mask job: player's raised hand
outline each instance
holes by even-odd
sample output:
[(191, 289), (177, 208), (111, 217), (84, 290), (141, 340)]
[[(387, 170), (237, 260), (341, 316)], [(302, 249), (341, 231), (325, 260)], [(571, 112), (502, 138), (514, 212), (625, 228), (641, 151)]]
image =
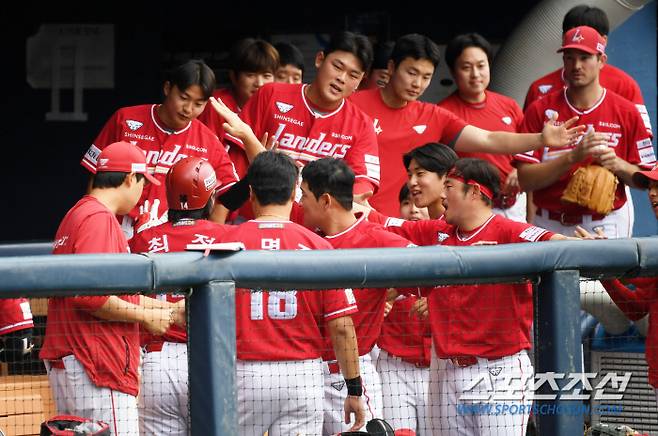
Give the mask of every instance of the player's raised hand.
[(363, 400), (361, 396), (354, 396), (348, 395), (345, 400), (344, 404), (345, 416), (345, 424), (351, 424), (351, 415), (354, 414), (354, 423), (348, 431), (356, 431), (363, 427), (366, 423), (365, 414), (365, 406)]
[(263, 136), (260, 141), (263, 146), (266, 150), (273, 151), (275, 151), (278, 145), (278, 142), (274, 136), (269, 136), (268, 132), (265, 132)]
[(415, 301), (410, 311), (412, 314), (414, 313), (418, 315), (421, 319), (425, 319), (429, 316), (429, 311), (428, 302), (426, 297), (422, 297)]
[(135, 232), (138, 233), (149, 228), (157, 226), (168, 221), (168, 211), (166, 211), (159, 217), (159, 211), (160, 199), (155, 199), (151, 205), (148, 200), (145, 200), (143, 204), (139, 208), (139, 214), (134, 225)]
[(580, 125), (574, 126), (580, 117), (575, 116), (561, 125), (557, 125), (558, 114), (556, 111), (551, 117), (550, 121), (545, 124), (541, 134), (543, 145), (550, 147), (566, 147), (574, 144), (580, 135), (585, 131), (586, 127), (585, 125)]
[(249, 135), (253, 135), (253, 132), (250, 126), (241, 119), (237, 114), (227, 107), (221, 99), (211, 96), (209, 101), (215, 110), (225, 121), (222, 126), (227, 133), (241, 140), (246, 140)]
[(582, 239), (590, 240), (601, 239), (608, 239), (601, 227), (594, 228), (595, 234), (589, 232), (580, 226), (576, 226), (574, 233), (577, 238)]
[(155, 335), (163, 335), (175, 321), (176, 317), (177, 309), (171, 308), (149, 308), (144, 310), (144, 315), (141, 324), (151, 333)]

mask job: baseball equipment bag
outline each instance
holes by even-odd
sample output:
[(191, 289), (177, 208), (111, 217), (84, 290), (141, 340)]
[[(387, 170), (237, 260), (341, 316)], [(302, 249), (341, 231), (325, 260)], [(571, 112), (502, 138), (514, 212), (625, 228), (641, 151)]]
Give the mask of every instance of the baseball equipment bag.
[(606, 215), (611, 212), (615, 198), (615, 194), (618, 183), (617, 177), (609, 170), (599, 165), (589, 165), (577, 169), (572, 176), (561, 197), (562, 202), (577, 204), (585, 207), (597, 213)]
[(366, 429), (369, 435), (378, 436), (395, 436), (395, 432), (391, 425), (382, 419), (375, 418), (367, 422)]
[(111, 434), (108, 424), (102, 421), (94, 421), (89, 419), (76, 416), (64, 415), (59, 415), (51, 418), (41, 424), (40, 436), (108, 436)]

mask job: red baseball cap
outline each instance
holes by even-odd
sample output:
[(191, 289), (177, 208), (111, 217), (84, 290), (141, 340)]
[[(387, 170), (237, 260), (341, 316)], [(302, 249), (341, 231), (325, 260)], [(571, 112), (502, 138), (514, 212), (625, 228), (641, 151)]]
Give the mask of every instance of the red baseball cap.
[(571, 29), (564, 34), (562, 47), (557, 52), (563, 51), (566, 49), (577, 49), (592, 54), (604, 54), (606, 45), (604, 38), (593, 28), (588, 26), (580, 26)]
[(632, 177), (633, 181), (636, 185), (645, 189), (648, 188), (650, 181), (658, 181), (658, 164), (652, 170), (648, 171), (639, 171), (634, 173)]
[(96, 169), (97, 172), (113, 172), (136, 173), (143, 174), (147, 180), (155, 185), (162, 184), (154, 177), (148, 173), (145, 155), (140, 148), (133, 144), (125, 141), (119, 141), (111, 144), (104, 148), (98, 157), (98, 161)]

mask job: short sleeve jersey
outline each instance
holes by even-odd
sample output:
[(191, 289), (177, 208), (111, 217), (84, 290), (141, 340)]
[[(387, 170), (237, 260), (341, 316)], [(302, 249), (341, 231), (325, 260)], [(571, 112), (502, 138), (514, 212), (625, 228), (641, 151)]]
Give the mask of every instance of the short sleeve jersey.
[[(363, 355), (371, 351), (379, 336), (384, 318), (384, 307), (386, 300), (386, 288), (362, 288), (353, 290), (359, 312), (352, 316), (358, 341), (359, 355)], [(387, 231), (379, 225), (369, 222), (362, 215), (352, 226), (337, 234), (324, 237), (336, 249), (367, 248), (400, 248), (414, 246), (409, 241), (399, 236)], [(335, 360), (335, 356), (331, 347), (329, 337), (326, 341), (327, 353), (323, 356), (324, 360)]]
[(29, 301), (25, 298), (11, 298), (9, 299), (0, 299), (0, 336), (14, 332), (35, 327)]
[[(353, 296), (344, 290), (327, 290), (317, 291), (307, 290), (237, 289), (236, 294), (236, 313), (237, 357), (242, 360), (270, 361), (303, 360), (320, 358), (324, 350), (324, 330), (325, 322), (354, 313), (358, 310)], [(242, 242), (248, 250), (297, 250), (332, 249), (331, 245), (326, 241), (306, 228), (288, 221), (267, 221), (251, 220), (231, 229), (224, 237), (222, 242)]]
[[(438, 103), (439, 106), (451, 112), (469, 124), (485, 130), (496, 131), (516, 132), (523, 118), (523, 113), (517, 103), (513, 99), (486, 89), (485, 93), (486, 97), (483, 102), (475, 104), (469, 103), (460, 98), (457, 91)], [(488, 161), (498, 168), (501, 176), (501, 184), (505, 181), (507, 177), (513, 170), (514, 155), (493, 154), (476, 152), (456, 152), (461, 157), (470, 157), (482, 159)]]
[(265, 132), (278, 140), (278, 151), (285, 153), (302, 165), (321, 158), (328, 157), (342, 159), (351, 167), (355, 174), (354, 193), (359, 193), (376, 190), (380, 182), (380, 170), (376, 139), (371, 120), (349, 100), (343, 100), (337, 109), (328, 113), (319, 113), (306, 98), (305, 91), (308, 85), (300, 84), (270, 83), (259, 89), (249, 100), (240, 114), (241, 118), (250, 125), (257, 137), (261, 138)]
[(167, 209), (166, 190), (164, 180), (170, 168), (181, 159), (192, 156), (202, 158), (212, 164), (216, 171), (219, 184), (218, 193), (223, 193), (239, 179), (225, 149), (214, 133), (197, 120), (192, 120), (183, 130), (173, 131), (165, 127), (157, 115), (157, 105), (142, 105), (119, 109), (107, 122), (100, 133), (82, 159), (81, 165), (92, 173), (96, 173), (96, 163), (101, 151), (109, 144), (119, 141), (131, 142), (141, 148), (146, 156), (147, 168), (162, 184), (158, 186), (146, 184), (141, 199), (129, 215), (134, 218), (138, 215), (139, 207), (147, 199), (151, 205), (156, 198), (160, 201), (158, 216), (162, 215)]
[(401, 108), (392, 108), (385, 104), (378, 88), (358, 92), (349, 99), (372, 119), (376, 135), (381, 165), (381, 178), (380, 187), (370, 201), (374, 208), (388, 216), (396, 216), (399, 211), (398, 193), (401, 187), (407, 180), (407, 173), (402, 160), (404, 154), (419, 146), (432, 142), (440, 142), (449, 146), (453, 146), (466, 123), (452, 113), (434, 104), (414, 101)]
[[(206, 220), (191, 220), (183, 219), (175, 223), (167, 222), (155, 227), (149, 228), (135, 235), (130, 241), (130, 248), (132, 253), (163, 253), (184, 251), (188, 244), (211, 244), (220, 240), (226, 233), (229, 226), (222, 225)], [(160, 341), (179, 342), (187, 342), (186, 329), (173, 324), (161, 338), (142, 331), (141, 341), (143, 345), (152, 342)], [(184, 298), (184, 295), (172, 294), (150, 295), (150, 297), (174, 303)]]
[[(651, 169), (656, 162), (651, 135), (645, 128), (641, 117), (633, 104), (616, 94), (605, 89), (597, 104), (586, 110), (580, 110), (572, 106), (566, 97), (566, 90), (559, 90), (533, 103), (526, 112), (520, 131), (534, 133), (542, 131), (544, 125), (556, 111), (558, 115), (558, 120), (566, 120), (579, 115), (579, 123), (584, 124), (595, 131), (611, 134), (610, 144), (621, 159), (645, 169)], [(547, 187), (534, 191), (533, 200), (537, 207), (556, 212), (585, 215), (594, 213), (582, 206), (561, 203), (560, 198), (572, 175), (579, 167), (591, 164), (593, 159), (589, 158), (578, 164), (572, 166), (570, 170), (561, 176), (558, 181)], [(533, 164), (548, 161), (570, 151), (573, 146), (560, 148), (550, 148), (546, 147), (515, 156), (516, 161)], [(619, 209), (627, 200), (623, 183), (619, 183), (615, 196), (613, 209)]]
[[(40, 355), (41, 359), (58, 359), (72, 354), (83, 366), (87, 374), (95, 385), (109, 388), (134, 395), (138, 393), (139, 335), (139, 327), (137, 323), (116, 322), (105, 321), (90, 314), (101, 308), (109, 296), (97, 296), (81, 297), (57, 297), (49, 299), (45, 339)], [(53, 254), (129, 253), (128, 244), (116, 218), (105, 206), (92, 196), (84, 196), (67, 214), (61, 223), (55, 237)], [(139, 304), (139, 295), (125, 295), (120, 297), (130, 303)]]

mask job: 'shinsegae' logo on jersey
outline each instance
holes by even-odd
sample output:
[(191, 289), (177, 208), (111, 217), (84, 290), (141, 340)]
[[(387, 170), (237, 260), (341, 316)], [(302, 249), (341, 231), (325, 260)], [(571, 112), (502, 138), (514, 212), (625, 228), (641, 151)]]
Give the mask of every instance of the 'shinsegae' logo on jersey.
[(539, 85), (538, 87), (539, 91), (543, 94), (546, 94), (551, 90), (553, 86), (551, 85)]
[(331, 386), (338, 391), (341, 391), (345, 385), (345, 383), (346, 382), (342, 381), (331, 382)]
[(286, 113), (290, 111), (294, 106), (291, 104), (286, 103), (278, 101), (275, 102), (276, 106), (280, 112), (285, 114)]
[(428, 125), (418, 125), (411, 127), (419, 134), (421, 134), (426, 130), (427, 126)]
[(444, 241), (449, 238), (449, 235), (443, 232), (439, 232), (437, 235), (437, 239), (438, 243), (442, 243)]
[(552, 109), (546, 109), (545, 112), (545, 116), (546, 116), (548, 120), (552, 119), (554, 116), (558, 114), (558, 112)]
[(511, 117), (507, 116), (501, 118), (502, 122), (507, 125), (511, 125), (512, 121)]
[(126, 119), (126, 124), (129, 128), (130, 130), (135, 131), (142, 127), (143, 125), (143, 123), (138, 121), (128, 119), (127, 121)]

